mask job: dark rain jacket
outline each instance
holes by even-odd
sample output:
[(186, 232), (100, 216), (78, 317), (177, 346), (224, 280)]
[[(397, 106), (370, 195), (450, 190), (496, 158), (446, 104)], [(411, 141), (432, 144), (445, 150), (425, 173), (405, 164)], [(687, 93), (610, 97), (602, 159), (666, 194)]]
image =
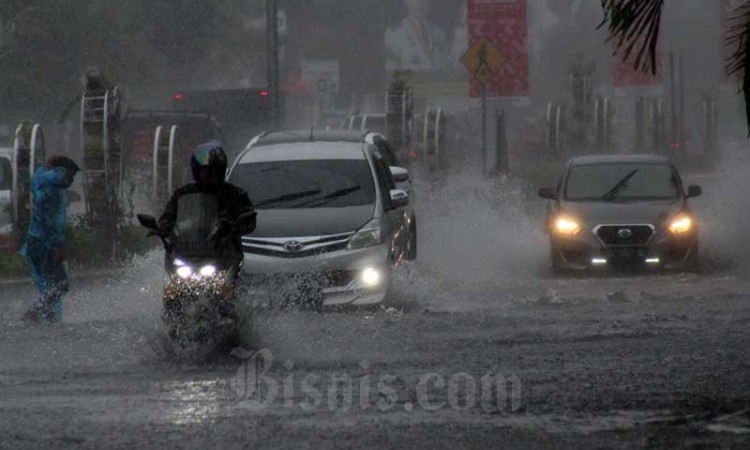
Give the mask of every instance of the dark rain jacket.
[[(214, 238), (218, 253), (225, 257), (229, 258), (232, 263), (237, 264), (243, 260), (243, 254), (241, 236), (250, 233), (255, 230), (255, 218), (244, 227), (238, 228), (237, 223), (239, 216), (244, 213), (255, 213), (254, 207), (247, 194), (243, 189), (226, 182), (219, 187), (215, 187), (199, 183), (192, 183), (176, 190), (167, 204), (163, 213), (159, 220), (159, 235), (169, 238), (173, 233), (179, 216), (187, 211), (180, 211), (182, 199), (183, 208), (194, 207), (186, 201), (199, 195), (205, 198), (215, 199), (215, 205), (218, 215), (219, 229)], [(209, 235), (203, 238), (208, 239)]]

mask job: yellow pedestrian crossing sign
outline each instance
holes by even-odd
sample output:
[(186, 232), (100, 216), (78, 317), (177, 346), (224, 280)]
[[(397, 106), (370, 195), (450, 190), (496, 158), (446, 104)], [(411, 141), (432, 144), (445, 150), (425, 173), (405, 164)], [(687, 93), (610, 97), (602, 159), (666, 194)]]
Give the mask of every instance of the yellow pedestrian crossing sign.
[(485, 37), (480, 37), (462, 56), (461, 61), (471, 75), (481, 82), (485, 84), (491, 80), (507, 60), (504, 54), (498, 50), (492, 42)]

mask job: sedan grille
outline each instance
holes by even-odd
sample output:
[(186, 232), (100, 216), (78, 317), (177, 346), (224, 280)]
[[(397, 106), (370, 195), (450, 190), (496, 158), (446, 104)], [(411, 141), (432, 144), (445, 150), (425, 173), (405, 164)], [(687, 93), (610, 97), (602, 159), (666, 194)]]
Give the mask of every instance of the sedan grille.
[(347, 246), (350, 239), (354, 233), (343, 233), (334, 235), (299, 238), (257, 238), (243, 237), (242, 239), (244, 252), (252, 254), (285, 258), (298, 258), (344, 250)]
[(606, 225), (597, 227), (596, 233), (601, 240), (603, 244), (610, 246), (637, 246), (646, 245), (654, 234), (654, 228), (649, 225)]

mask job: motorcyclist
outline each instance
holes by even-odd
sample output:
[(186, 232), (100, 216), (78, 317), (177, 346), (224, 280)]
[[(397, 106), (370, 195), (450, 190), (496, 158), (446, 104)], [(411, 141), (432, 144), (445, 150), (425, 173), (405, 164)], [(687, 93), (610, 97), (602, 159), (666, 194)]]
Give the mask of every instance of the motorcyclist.
[[(192, 207), (187, 200), (195, 197), (195, 194), (202, 194), (215, 199), (219, 228), (213, 237), (216, 252), (237, 271), (242, 264), (243, 255), (241, 236), (255, 230), (255, 211), (252, 203), (244, 190), (225, 181), (227, 166), (227, 157), (221, 144), (215, 140), (198, 146), (193, 152), (190, 161), (191, 170), (194, 181), (176, 190), (168, 202), (162, 215), (159, 220), (159, 235), (166, 238), (173, 234), (181, 207), (186, 208)], [(240, 224), (239, 216), (250, 213), (253, 219)]]

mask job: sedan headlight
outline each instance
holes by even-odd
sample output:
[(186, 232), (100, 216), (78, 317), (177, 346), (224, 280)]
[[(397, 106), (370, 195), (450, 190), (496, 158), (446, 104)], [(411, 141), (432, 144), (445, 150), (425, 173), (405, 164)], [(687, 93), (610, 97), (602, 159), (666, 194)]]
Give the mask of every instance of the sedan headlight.
[(685, 234), (693, 230), (694, 225), (692, 217), (687, 214), (683, 213), (675, 217), (669, 224), (668, 229), (672, 234), (679, 235)]
[(379, 220), (373, 220), (357, 231), (351, 238), (347, 247), (348, 250), (353, 250), (371, 247), (378, 245), (382, 242), (381, 228)]
[(569, 216), (564, 215), (560, 215), (555, 218), (553, 224), (553, 230), (558, 234), (564, 236), (574, 236), (580, 233), (582, 229), (582, 227), (578, 221), (574, 219)]

